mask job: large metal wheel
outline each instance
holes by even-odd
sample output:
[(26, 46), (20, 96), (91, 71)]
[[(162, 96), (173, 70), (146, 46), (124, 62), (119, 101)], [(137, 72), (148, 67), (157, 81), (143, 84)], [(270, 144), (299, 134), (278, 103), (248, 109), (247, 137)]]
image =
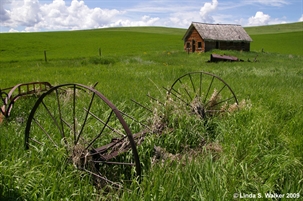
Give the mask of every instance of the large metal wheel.
[(56, 151), (61, 150), (65, 150), (68, 157), (76, 167), (93, 175), (94, 182), (103, 187), (109, 185), (119, 188), (127, 181), (129, 181), (135, 176), (140, 176), (141, 172), (139, 159), (135, 143), (131, 132), (120, 112), (106, 97), (92, 87), (79, 84), (64, 84), (53, 87), (49, 90), (40, 96), (30, 113), (26, 127), (25, 136), (25, 146), (28, 150), (31, 147), (42, 147)]
[(204, 72), (192, 72), (184, 75), (176, 79), (168, 91), (169, 98), (176, 102), (180, 103), (190, 109), (190, 111), (196, 114), (203, 119), (206, 119), (213, 116), (236, 109), (237, 109), (238, 101), (235, 94), (231, 88), (224, 80), (217, 76), (210, 73)]

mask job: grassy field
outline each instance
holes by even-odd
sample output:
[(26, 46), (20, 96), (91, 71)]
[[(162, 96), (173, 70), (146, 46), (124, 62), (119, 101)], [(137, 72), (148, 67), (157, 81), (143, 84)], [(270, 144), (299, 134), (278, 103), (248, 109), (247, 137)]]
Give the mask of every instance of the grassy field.
[[(91, 86), (98, 81), (96, 88), (110, 100), (121, 110), (126, 111), (141, 120), (154, 119), (160, 114), (167, 117), (167, 126), (161, 135), (150, 135), (138, 149), (143, 171), (141, 184), (135, 181), (125, 189), (107, 192), (92, 185), (91, 177), (67, 162), (64, 150), (52, 151), (48, 148), (24, 150), (24, 134), (27, 118), (36, 99), (32, 98), (17, 101), (13, 109), (12, 116), (0, 125), (0, 200), (231, 200), (236, 196), (262, 196), (265, 201), (268, 193), (284, 195), (284, 199), (294, 197), (303, 196), (303, 118), (303, 62), (302, 37), (301, 23), (297, 24), (246, 28), (253, 39), (250, 52), (223, 51), (217, 50), (203, 54), (188, 54), (182, 50), (184, 29), (162, 28), (158, 27), (118, 28), (68, 32), (18, 33), (0, 34), (0, 88), (6, 88), (19, 83), (37, 81), (48, 81), (54, 85), (66, 83), (79, 83)], [(162, 87), (169, 88), (178, 77), (192, 71), (204, 71), (218, 75), (230, 85), (242, 106), (239, 111), (211, 119), (206, 123), (184, 111), (171, 111), (155, 102), (151, 103), (147, 93), (165, 103), (166, 92)], [(208, 63), (211, 53), (226, 54), (236, 56), (245, 62)], [(130, 99), (149, 105), (158, 110), (157, 114), (144, 114)], [(154, 162), (153, 146), (161, 146), (169, 157), (162, 161)], [(48, 62), (44, 62), (44, 50), (46, 50)], [(257, 57), (258, 62), (247, 62), (252, 60)], [(99, 47), (103, 56), (99, 57)]]
[(261, 51), (262, 49), (265, 51), (278, 53), (289, 54), (303, 55), (303, 49), (301, 48), (303, 43), (303, 25), (301, 21), (297, 23), (286, 24), (278, 25), (265, 26), (253, 27), (247, 27), (245, 28), (248, 33), (252, 38), (254, 42), (251, 43), (251, 49), (257, 51)]

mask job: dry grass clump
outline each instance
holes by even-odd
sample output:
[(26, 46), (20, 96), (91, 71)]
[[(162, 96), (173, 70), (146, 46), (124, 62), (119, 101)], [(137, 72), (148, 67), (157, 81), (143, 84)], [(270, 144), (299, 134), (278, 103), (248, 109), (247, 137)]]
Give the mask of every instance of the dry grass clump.
[(227, 103), (223, 105), (222, 106), (220, 110), (223, 112), (232, 113), (243, 109), (247, 109), (251, 108), (251, 104), (250, 100), (246, 100), (245, 99), (241, 100), (237, 105), (237, 103), (231, 104), (227, 104)]
[(4, 116), (1, 112), (0, 115), (0, 124), (3, 122)]
[(248, 100), (242, 99), (238, 105), (238, 108), (241, 109), (250, 109), (252, 106), (252, 104), (250, 100)]
[(252, 103), (248, 100), (243, 99), (243, 100), (238, 103), (232, 103), (232, 104), (227, 102), (223, 103), (219, 103), (222, 99), (221, 95), (220, 95), (216, 89), (214, 89), (214, 91), (209, 99), (205, 103), (204, 105), (202, 102), (201, 97), (195, 97), (192, 101), (190, 105), (193, 113), (198, 115), (199, 117), (203, 119), (207, 117), (212, 117), (216, 115), (220, 115), (221, 116), (225, 114), (228, 114), (236, 112), (242, 109), (250, 108)]
[(150, 122), (150, 126), (152, 133), (160, 133), (167, 127), (172, 116), (180, 115), (183, 113), (185, 113), (180, 110), (180, 104), (174, 101), (173, 100), (171, 97), (167, 96), (167, 98), (163, 105), (162, 103), (161, 103), (157, 101), (153, 101), (152, 100), (151, 105), (153, 105), (153, 115), (150, 117), (149, 117), (147, 121)]
[(80, 144), (78, 144), (74, 146), (72, 152), (72, 161), (74, 166), (79, 169), (84, 169), (87, 165), (92, 159), (89, 155), (88, 149), (87, 151), (84, 146)]
[(211, 109), (216, 109), (216, 105), (217, 107), (219, 100), (220, 102), (221, 96), (218, 92), (217, 89), (214, 89), (214, 91), (211, 96), (208, 102), (208, 108)]
[(192, 109), (193, 112), (203, 119), (207, 117), (211, 117), (216, 115), (228, 112), (233, 112), (238, 110), (239, 108), (237, 103), (232, 104), (226, 103), (228, 102), (222, 103), (219, 102), (222, 100), (222, 97), (215, 88), (210, 98), (204, 103), (202, 102), (201, 97), (197, 97), (197, 96), (193, 99), (190, 105), (191, 105)]
[(204, 118), (206, 117), (205, 110), (204, 106), (203, 105), (200, 97), (195, 97), (191, 103), (190, 106), (191, 104), (192, 111), (193, 113), (198, 115), (200, 117)]
[(204, 152), (211, 153), (214, 157), (214, 159), (218, 159), (223, 151), (222, 147), (219, 143), (213, 142), (208, 143), (207, 145), (205, 141), (204, 141), (200, 143), (200, 145), (194, 148), (189, 148), (187, 149), (182, 153), (173, 154), (168, 152), (166, 149), (159, 146), (154, 146), (154, 155), (152, 159), (152, 164), (154, 165), (158, 163), (164, 164), (166, 161), (179, 163), (180, 164), (185, 165), (185, 162), (189, 162), (193, 161), (198, 157), (204, 154), (206, 153)]
[(163, 111), (160, 111), (156, 106), (153, 111), (153, 114), (151, 118), (150, 117), (151, 126), (150, 126), (152, 133), (159, 132), (161, 132), (166, 126), (166, 124), (165, 119)]
[[(216, 116), (220, 116), (236, 112), (242, 109), (248, 108), (252, 107), (250, 101), (243, 99), (240, 103), (219, 102), (223, 99), (221, 95), (215, 88), (210, 98), (203, 103), (202, 97), (197, 96), (193, 98), (193, 99), (188, 106), (178, 99), (172, 99), (169, 95), (163, 105), (158, 102), (152, 102), (153, 106), (153, 115), (149, 118), (150, 126), (152, 132), (160, 132), (164, 130), (169, 124), (172, 119), (177, 119), (180, 117), (189, 116), (194, 114), (199, 118), (203, 119), (210, 118)], [(190, 109), (189, 111), (188, 107), (189, 105)]]
[[(61, 96), (63, 96), (63, 103), (66, 104), (70, 104), (70, 102), (73, 98), (74, 94), (74, 89), (70, 88), (68, 89), (67, 89), (63, 91), (62, 90)], [(77, 88), (75, 92), (76, 93), (76, 97), (79, 97), (80, 96), (79, 91)]]
[[(3, 121), (5, 117), (3, 113), (5, 113), (5, 105), (4, 105), (0, 108), (1, 111), (0, 111), (0, 125)], [(2, 113), (2, 112), (4, 112)]]
[(95, 186), (100, 189), (106, 186), (107, 184), (107, 180), (106, 178), (101, 176), (99, 171), (94, 162), (93, 163), (93, 158), (90, 154), (88, 150), (81, 144), (78, 144), (73, 147), (71, 159), (73, 164), (77, 169), (82, 170), (92, 175), (92, 181)]

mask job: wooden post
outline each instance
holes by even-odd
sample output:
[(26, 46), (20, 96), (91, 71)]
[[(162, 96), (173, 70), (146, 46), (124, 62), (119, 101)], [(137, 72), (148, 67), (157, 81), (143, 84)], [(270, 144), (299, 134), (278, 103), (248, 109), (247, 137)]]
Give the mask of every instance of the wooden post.
[(44, 54), (45, 62), (47, 62), (47, 59), (46, 50), (44, 50)]
[(99, 55), (101, 58), (101, 48), (99, 48)]

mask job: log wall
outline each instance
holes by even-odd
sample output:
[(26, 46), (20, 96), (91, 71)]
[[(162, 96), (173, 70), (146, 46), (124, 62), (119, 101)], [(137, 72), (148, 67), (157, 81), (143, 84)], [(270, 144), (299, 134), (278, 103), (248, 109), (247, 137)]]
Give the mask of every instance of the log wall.
[(184, 42), (184, 49), (185, 51), (194, 52), (205, 52), (205, 46), (204, 41), (201, 37), (197, 30), (195, 29), (193, 29), (189, 36)]
[(185, 51), (194, 52), (205, 52), (209, 51), (213, 49), (230, 50), (246, 51), (250, 51), (250, 42), (239, 42), (219, 41), (204, 41), (201, 37), (197, 30), (194, 27), (189, 35), (184, 42), (184, 49)]

